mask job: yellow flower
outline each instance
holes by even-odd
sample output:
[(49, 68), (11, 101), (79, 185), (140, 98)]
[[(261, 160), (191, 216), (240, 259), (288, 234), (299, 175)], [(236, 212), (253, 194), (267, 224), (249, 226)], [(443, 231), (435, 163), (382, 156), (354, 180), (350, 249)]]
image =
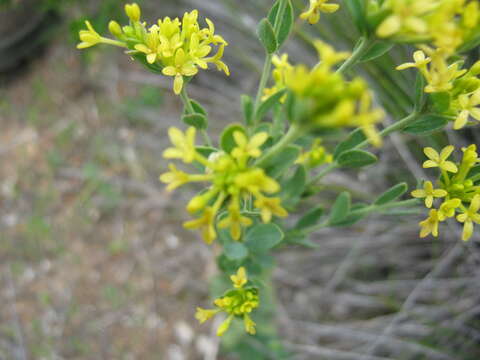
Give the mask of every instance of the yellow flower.
[(158, 56), (159, 38), (159, 27), (155, 25), (150, 28), (148, 33), (145, 36), (145, 43), (135, 45), (135, 49), (141, 52), (146, 54), (146, 58), (148, 63), (152, 64), (156, 61)]
[(178, 95), (182, 90), (184, 81), (182, 76), (194, 76), (198, 71), (193, 61), (189, 60), (186, 55), (184, 49), (178, 49), (175, 54), (174, 64), (170, 66), (163, 68), (162, 72), (164, 75), (171, 76), (175, 76), (174, 85), (174, 92)]
[(234, 315), (229, 315), (226, 320), (218, 327), (217, 332), (217, 336), (221, 337), (222, 336), (224, 335), (227, 330), (228, 330), (233, 319)]
[(80, 40), (82, 41), (81, 43), (77, 45), (77, 49), (82, 49), (90, 47), (102, 42), (102, 37), (95, 31), (93, 27), (89, 21), (85, 21), (86, 27), (87, 25), (88, 30), (81, 30), (79, 33)]
[(412, 191), (411, 195), (416, 198), (425, 198), (425, 205), (427, 208), (431, 208), (433, 203), (434, 198), (438, 198), (447, 196), (448, 195), (447, 191), (446, 191), (442, 189), (434, 189), (432, 183), (433, 182), (427, 181), (424, 182), (424, 187), (423, 189), (419, 189)]
[(182, 171), (178, 170), (174, 164), (169, 164), (169, 166), (170, 172), (165, 173), (160, 176), (160, 181), (164, 182), (164, 183), (168, 184), (167, 189), (169, 191), (171, 191), (185, 184), (190, 181), (190, 175)]
[(433, 148), (429, 147), (424, 148), (424, 154), (430, 159), (423, 163), (423, 168), (429, 168), (438, 167), (442, 170), (454, 173), (456, 173), (458, 170), (457, 166), (452, 162), (447, 160), (455, 148), (451, 145), (444, 147), (439, 155)]
[(252, 136), (250, 140), (248, 140), (245, 134), (241, 131), (234, 131), (233, 136), (234, 140), (237, 146), (233, 149), (231, 153), (233, 157), (238, 159), (242, 159), (246, 157), (256, 158), (260, 157), (261, 153), (260, 147), (263, 145), (268, 138), (268, 132), (260, 132)]
[(429, 217), (423, 221), (422, 221), (418, 224), (421, 226), (420, 237), (423, 238), (427, 236), (431, 233), (434, 237), (438, 237), (438, 231), (439, 223), (440, 221), (438, 212), (436, 209), (432, 209), (429, 213)]
[(462, 236), (462, 241), (468, 241), (473, 234), (474, 224), (480, 224), (480, 213), (478, 212), (480, 208), (480, 194), (476, 194), (470, 204), (470, 207), (461, 214), (457, 215), (457, 220), (462, 223), (464, 223), (464, 226)]
[(244, 288), (248, 281), (246, 270), (244, 267), (240, 267), (235, 275), (231, 275), (230, 278), (234, 286), (234, 289), (229, 290), (222, 296), (214, 300), (214, 305), (218, 308), (209, 310), (201, 308), (197, 308), (196, 317), (199, 322), (203, 323), (215, 315), (220, 312), (225, 312), (228, 316), (217, 329), (217, 335), (222, 337), (229, 328), (234, 318), (243, 318), (244, 326), (246, 332), (252, 335), (256, 334), (255, 323), (249, 315), (251, 312), (259, 306), (259, 302), (258, 289), (251, 287)]
[(257, 334), (256, 333), (256, 325), (254, 321), (252, 320), (248, 314), (244, 314), (244, 323), (245, 331), (250, 334), (253, 335)]
[(237, 175), (235, 179), (235, 184), (240, 188), (245, 189), (249, 192), (253, 194), (257, 194), (260, 192), (271, 193), (275, 193), (280, 190), (280, 186), (278, 182), (266, 175), (263, 169), (257, 168), (248, 171)]
[(382, 139), (375, 126), (379, 122), (382, 120), (385, 115), (382, 109), (377, 108), (371, 109), (372, 105), (372, 97), (370, 92), (365, 91), (360, 98), (358, 114), (354, 118), (354, 119), (372, 145), (379, 147), (382, 145)]
[(245, 268), (244, 267), (240, 267), (235, 275), (231, 275), (230, 278), (235, 288), (242, 288), (247, 282), (248, 281)]
[(480, 122), (480, 88), (472, 94), (463, 94), (458, 97), (458, 100), (461, 110), (454, 123), (454, 128), (455, 130), (463, 128), (466, 125), (469, 118), (471, 116)]
[(448, 218), (455, 216), (455, 212), (457, 208), (461, 206), (461, 200), (459, 199), (452, 199), (442, 203), (439, 210), (438, 214), (440, 221), (443, 221)]
[(279, 197), (272, 198), (260, 196), (255, 200), (254, 205), (256, 208), (260, 209), (262, 221), (265, 223), (269, 223), (271, 220), (273, 215), (280, 217), (284, 217), (288, 216), (288, 212), (281, 206), (281, 201)]
[(192, 163), (195, 159), (197, 157), (197, 153), (195, 147), (195, 139), (196, 129), (193, 127), (189, 127), (185, 133), (185, 135), (180, 129), (174, 127), (170, 127), (168, 131), (169, 136), (172, 143), (174, 147), (166, 149), (163, 154), (163, 157), (167, 159), (182, 159), (186, 163)]
[(211, 244), (215, 240), (217, 236), (215, 229), (214, 222), (216, 213), (212, 207), (208, 207), (204, 209), (202, 216), (196, 219), (185, 222), (183, 226), (187, 229), (200, 229), (204, 240), (207, 244)]
[(218, 227), (222, 229), (226, 228), (230, 228), (230, 234), (232, 238), (237, 241), (240, 240), (241, 235), (242, 231), (242, 227), (247, 227), (252, 225), (253, 221), (249, 218), (241, 215), (238, 198), (234, 197), (230, 204), (228, 208), (228, 215), (218, 223)]
[(204, 309), (200, 307), (197, 307), (195, 317), (200, 323), (201, 324), (202, 324), (220, 312), (220, 309)]
[(338, 52), (330, 45), (318, 39), (314, 41), (314, 46), (316, 49), (318, 54), (321, 61), (317, 66), (330, 70), (334, 64), (335, 65), (344, 60), (348, 59), (352, 55), (348, 52)]
[(428, 30), (428, 25), (425, 18), (423, 16), (432, 10), (437, 6), (436, 0), (390, 0), (386, 3), (392, 12), (377, 28), (377, 35), (380, 37), (390, 37), (399, 33), (404, 33), (416, 36), (425, 34)]
[(431, 58), (427, 57), (426, 57), (425, 53), (421, 50), (419, 50), (413, 53), (414, 62), (405, 63), (396, 67), (397, 70), (403, 70), (414, 67), (417, 68), (423, 72), (427, 69), (427, 65), (431, 62)]
[(303, 152), (298, 158), (295, 163), (300, 164), (305, 164), (309, 167), (313, 168), (317, 166), (333, 162), (333, 155), (328, 152), (325, 147), (321, 145), (322, 141), (321, 139), (315, 139), (309, 151)]
[(125, 12), (126, 14), (132, 22), (139, 22), (141, 15), (141, 11), (139, 6), (137, 3), (133, 3), (131, 4), (126, 4), (125, 7)]
[(333, 4), (327, 3), (331, 0), (310, 0), (310, 4), (308, 10), (307, 10), (299, 16), (301, 19), (308, 20), (310, 24), (314, 24), (318, 22), (320, 18), (320, 12), (329, 13), (336, 12), (339, 8), (339, 4)]

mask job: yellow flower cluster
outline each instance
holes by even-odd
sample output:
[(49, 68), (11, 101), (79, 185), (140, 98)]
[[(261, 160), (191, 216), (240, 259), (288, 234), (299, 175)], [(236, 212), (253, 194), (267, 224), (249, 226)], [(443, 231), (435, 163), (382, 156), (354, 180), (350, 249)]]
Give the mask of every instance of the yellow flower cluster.
[(476, 145), (473, 144), (463, 149), (463, 157), (460, 163), (456, 163), (452, 161), (448, 160), (454, 150), (453, 146), (447, 146), (439, 153), (432, 148), (428, 147), (423, 150), (428, 159), (423, 164), (423, 168), (433, 168), (438, 167), (441, 173), (438, 183), (439, 188), (435, 189), (433, 184), (429, 181), (424, 182), (423, 189), (417, 189), (412, 192), (412, 197), (425, 199), (425, 204), (427, 208), (431, 209), (436, 199), (442, 199), (439, 207), (430, 210), (429, 217), (420, 223), (421, 228), (420, 237), (425, 237), (431, 233), (434, 237), (438, 236), (439, 223), (447, 219), (456, 217), (457, 221), (464, 224), (462, 238), (466, 242), (473, 234), (474, 223), (480, 224), (480, 167), (477, 165), (480, 161), (477, 152)]
[(440, 48), (451, 54), (455, 52), (458, 47), (467, 41), (471, 40), (480, 27), (480, 17), (479, 4), (477, 0), (386, 0), (382, 5), (380, 10), (387, 15), (377, 28), (377, 36), (384, 38), (391, 38), (398, 41), (419, 43), (424, 42), (431, 42), (436, 48)]
[(390, 37), (396, 40), (416, 43), (420, 49), (413, 54), (414, 61), (397, 66), (397, 70), (402, 70), (413, 67), (418, 69), (425, 79), (427, 84), (424, 89), (426, 93), (447, 93), (449, 98), (449, 108), (446, 114), (455, 118), (454, 129), (462, 129), (471, 117), (480, 121), (480, 112), (477, 107), (480, 103), (480, 80), (477, 76), (480, 72), (480, 63), (475, 64), (470, 70), (462, 68), (463, 61), (451, 61), (452, 57), (463, 44), (476, 38), (480, 35), (480, 6), (478, 1), (460, 0), (392, 0), (384, 2), (383, 7), (389, 14), (377, 29), (377, 35), (381, 37)]
[(229, 315), (217, 329), (217, 335), (222, 336), (228, 329), (232, 321), (235, 317), (242, 318), (244, 323), (245, 331), (253, 336), (256, 332), (256, 323), (250, 318), (250, 313), (259, 306), (259, 301), (258, 290), (253, 287), (245, 287), (248, 281), (247, 274), (244, 267), (240, 267), (235, 275), (230, 277), (235, 289), (228, 290), (222, 297), (216, 299), (214, 302), (216, 309), (205, 309), (198, 307), (195, 316), (200, 323), (204, 323), (220, 312), (224, 312)]
[(291, 91), (300, 105), (303, 109), (300, 114), (302, 125), (312, 128), (327, 128), (360, 127), (371, 143), (377, 146), (381, 146), (381, 138), (377, 132), (375, 125), (383, 119), (385, 113), (380, 109), (372, 107), (372, 96), (365, 81), (360, 78), (356, 78), (348, 82), (341, 73), (334, 71), (334, 66), (349, 57), (349, 52), (337, 52), (329, 45), (317, 39), (315, 45), (321, 61), (311, 70), (303, 64), (294, 66), (288, 63), (288, 57), (277, 58), (274, 63), (275, 67), (273, 74), (275, 85), (271, 88), (265, 90), (265, 96), (286, 88)]
[(325, 164), (333, 162), (333, 155), (329, 153), (326, 149), (322, 144), (322, 140), (317, 138), (314, 141), (309, 150), (302, 153), (297, 160), (296, 163), (301, 164), (305, 164), (307, 167), (312, 168)]
[(310, 24), (314, 24), (318, 22), (320, 18), (320, 13), (322, 12), (327, 13), (331, 13), (336, 12), (339, 8), (339, 4), (331, 4), (329, 0), (310, 0), (309, 8), (304, 12), (300, 16), (301, 19), (308, 20)]
[[(220, 152), (213, 153), (207, 158), (198, 152), (195, 145), (195, 128), (189, 127), (185, 134), (177, 128), (169, 128), (169, 135), (174, 147), (166, 149), (163, 156), (168, 159), (179, 159), (188, 164), (195, 161), (203, 166), (206, 171), (202, 174), (188, 174), (176, 168), (174, 164), (169, 165), (170, 171), (160, 176), (160, 180), (168, 184), (168, 190), (172, 190), (184, 184), (191, 182), (210, 182), (212, 186), (191, 199), (187, 206), (187, 210), (193, 214), (200, 213), (199, 217), (184, 224), (187, 229), (201, 229), (204, 240), (209, 244), (217, 238), (216, 225), (220, 228), (229, 228), (233, 240), (239, 240), (242, 233), (242, 228), (250, 226), (253, 222), (251, 218), (244, 216), (243, 211), (247, 201), (253, 200), (253, 206), (260, 211), (262, 221), (266, 223), (270, 222), (273, 216), (284, 217), (288, 215), (286, 210), (281, 206), (280, 198), (267, 196), (266, 194), (276, 194), (280, 189), (279, 184), (265, 173), (263, 169), (252, 164), (251, 160), (259, 158), (262, 153), (260, 148), (266, 141), (269, 135), (265, 132), (259, 132), (248, 139), (244, 132), (239, 130), (232, 133), (236, 145), (230, 153)], [(226, 211), (216, 224), (217, 215), (224, 206)]]
[[(128, 53), (134, 57), (140, 55), (149, 64), (157, 66), (164, 75), (174, 77), (174, 92), (179, 95), (182, 90), (185, 77), (191, 77), (198, 73), (198, 69), (207, 69), (209, 63), (213, 63), (221, 71), (229, 76), (229, 70), (226, 64), (221, 61), (227, 43), (221, 36), (216, 34), (214, 24), (206, 18), (207, 28), (200, 28), (197, 9), (185, 14), (182, 19), (165, 17), (164, 19), (159, 19), (157, 23), (148, 27), (146, 23), (140, 21), (141, 15), (140, 7), (135, 3), (125, 5), (125, 11), (130, 20), (130, 24), (122, 27), (115, 21), (109, 22), (109, 30), (118, 40), (101, 37), (87, 20), (87, 30), (82, 30), (79, 35), (82, 42), (76, 47), (81, 49), (93, 46), (100, 43), (109, 44), (129, 48)], [(218, 50), (215, 55), (210, 56), (213, 49), (212, 45), (217, 46)]]

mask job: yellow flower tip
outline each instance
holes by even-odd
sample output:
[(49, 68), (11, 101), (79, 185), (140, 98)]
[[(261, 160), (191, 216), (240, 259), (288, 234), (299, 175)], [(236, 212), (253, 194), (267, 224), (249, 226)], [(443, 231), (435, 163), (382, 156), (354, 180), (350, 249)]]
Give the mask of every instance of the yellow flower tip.
[(108, 27), (111, 34), (116, 37), (119, 37), (123, 35), (123, 31), (122, 31), (121, 27), (118, 22), (112, 20), (112, 21), (109, 22)]
[(141, 15), (141, 10), (138, 4), (137, 3), (133, 3), (131, 4), (126, 4), (125, 7), (125, 12), (126, 14), (132, 22), (139, 22)]
[(204, 309), (200, 307), (197, 307), (195, 315), (195, 318), (202, 324), (210, 319), (217, 314), (220, 310), (218, 309)]
[(235, 288), (241, 288), (246, 284), (248, 280), (245, 268), (244, 267), (240, 267), (235, 275), (231, 275), (230, 278)]
[(217, 336), (221, 337), (222, 336), (223, 336), (230, 326), (234, 315), (229, 315), (225, 321), (218, 327), (217, 332)]
[(339, 8), (339, 4), (331, 4), (327, 3), (331, 0), (310, 0), (309, 8), (304, 12), (299, 17), (304, 20), (308, 20), (310, 24), (314, 24), (318, 22), (320, 18), (320, 12), (329, 13), (336, 12)]
[(245, 330), (248, 334), (253, 335), (257, 334), (256, 333), (256, 323), (252, 320), (248, 314), (244, 314), (244, 324)]

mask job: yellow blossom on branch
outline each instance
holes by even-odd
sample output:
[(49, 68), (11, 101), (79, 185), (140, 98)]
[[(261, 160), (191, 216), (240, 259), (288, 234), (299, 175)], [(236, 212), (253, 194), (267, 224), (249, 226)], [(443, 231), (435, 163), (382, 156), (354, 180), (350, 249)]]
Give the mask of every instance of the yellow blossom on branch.
[(480, 224), (480, 212), (479, 214), (480, 206), (480, 194), (476, 194), (467, 210), (466, 208), (463, 213), (458, 215), (457, 218), (458, 221), (464, 224), (462, 236), (462, 240), (465, 241), (469, 240), (473, 233), (474, 223)]
[[(150, 26), (140, 21), (141, 10), (137, 3), (125, 5), (125, 11), (130, 20), (130, 24), (122, 27), (114, 21), (110, 22), (109, 27), (110, 31), (118, 40), (101, 37), (87, 21), (87, 30), (80, 31), (79, 35), (82, 42), (77, 47), (81, 49), (93, 46), (100, 43), (109, 44), (129, 48), (128, 53), (135, 59), (145, 63), (156, 72), (161, 71), (164, 75), (174, 77), (174, 84), (173, 89), (176, 94), (180, 94), (185, 82), (185, 78), (189, 78), (197, 74), (199, 69), (207, 69), (209, 64), (213, 64), (221, 71), (229, 76), (229, 70), (227, 66), (222, 60), (224, 49), (228, 44), (220, 35), (216, 34), (214, 24), (206, 18), (207, 27), (201, 28), (198, 22), (198, 11), (194, 10), (184, 14), (182, 21), (178, 18), (172, 19), (167, 17)], [(211, 55), (216, 47), (216, 53)]]
[(236, 274), (230, 276), (234, 289), (228, 291), (222, 296), (214, 300), (214, 305), (218, 308), (214, 309), (204, 309), (198, 306), (195, 316), (200, 323), (203, 323), (222, 311), (227, 314), (227, 318), (223, 322), (217, 329), (217, 335), (222, 336), (229, 328), (234, 318), (239, 318), (243, 319), (245, 331), (253, 336), (256, 332), (256, 323), (251, 319), (250, 315), (259, 305), (259, 301), (258, 290), (253, 287), (244, 287), (248, 282), (247, 272), (244, 267), (240, 267)]
[(438, 167), (442, 170), (454, 173), (458, 172), (458, 169), (454, 162), (447, 160), (453, 152), (454, 148), (452, 145), (448, 145), (439, 154), (436, 150), (430, 147), (424, 148), (424, 153), (429, 159), (424, 162), (423, 165), (424, 168), (429, 168)]
[(432, 183), (433, 182), (427, 181), (424, 183), (424, 188), (415, 190), (412, 192), (412, 196), (416, 198), (425, 198), (425, 205), (427, 208), (431, 208), (433, 203), (434, 198), (439, 198), (447, 196), (448, 192), (442, 189), (434, 189)]
[(309, 7), (307, 10), (300, 15), (301, 19), (308, 20), (310, 24), (314, 24), (318, 22), (320, 18), (320, 13), (322, 12), (327, 13), (331, 13), (335, 12), (339, 9), (339, 5), (330, 3), (329, 4), (330, 0), (310, 0)]

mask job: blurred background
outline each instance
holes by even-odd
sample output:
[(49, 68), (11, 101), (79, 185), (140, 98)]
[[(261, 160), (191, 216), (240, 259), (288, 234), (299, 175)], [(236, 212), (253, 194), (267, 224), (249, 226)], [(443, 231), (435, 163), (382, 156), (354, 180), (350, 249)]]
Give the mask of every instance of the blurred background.
[[(99, 33), (106, 33), (109, 19), (127, 21), (119, 0), (2, 0), (0, 6), (0, 359), (193, 359), (278, 359), (264, 342), (253, 337), (241, 344), (220, 343), (214, 335), (215, 324), (198, 325), (194, 317), (195, 306), (209, 307), (209, 280), (216, 272), (214, 253), (194, 233), (182, 229), (181, 223), (188, 218), (183, 206), (196, 189), (167, 193), (157, 177), (167, 166), (161, 155), (168, 142), (165, 130), (178, 122), (183, 105), (171, 92), (171, 80), (150, 74), (116, 48), (99, 47), (80, 52), (75, 48), (78, 31), (88, 17)], [(480, 360), (480, 254), (477, 236), (467, 244), (459, 244), (460, 230), (455, 224), (444, 228), (439, 239), (419, 239), (417, 223), (427, 214), (396, 214), (372, 217), (348, 229), (324, 229), (311, 238), (318, 248), (289, 248), (279, 252), (274, 277), (278, 298), (275, 303), (279, 341), (287, 359), (387, 360), (391, 359)], [(145, 20), (181, 16), (185, 10), (200, 9), (200, 14), (214, 20), (218, 32), (230, 43), (224, 57), (233, 74), (228, 78), (214, 70), (199, 73), (189, 86), (190, 96), (208, 108), (212, 133), (218, 133), (227, 124), (241, 121), (240, 93), (254, 94), (263, 62), (263, 51), (255, 36), (256, 24), (273, 3), (269, 0), (140, 0)], [(380, 163), (366, 171), (337, 172), (325, 177), (325, 196), (314, 201), (328, 203), (335, 192), (349, 188), (357, 200), (368, 200), (402, 180), (412, 187), (428, 176), (421, 167), (423, 146), (443, 144), (447, 139), (458, 146), (480, 142), (479, 130), (449, 131), (422, 138), (401, 134), (393, 135), (379, 152)], [(397, 46), (395, 50), (359, 69), (377, 92), (377, 99), (389, 113), (388, 124), (411, 111), (415, 72), (393, 72), (394, 66), (411, 58), (412, 49)], [(358, 36), (344, 10), (334, 15), (325, 15), (317, 27), (298, 23), (293, 37), (286, 47), (292, 62), (315, 63), (317, 57), (310, 44), (316, 36), (331, 42), (339, 49), (351, 50)], [(375, 356), (360, 355), (381, 339)], [(304, 1), (295, 1), (298, 10), (306, 5)], [(474, 51), (469, 62), (479, 58)]]

